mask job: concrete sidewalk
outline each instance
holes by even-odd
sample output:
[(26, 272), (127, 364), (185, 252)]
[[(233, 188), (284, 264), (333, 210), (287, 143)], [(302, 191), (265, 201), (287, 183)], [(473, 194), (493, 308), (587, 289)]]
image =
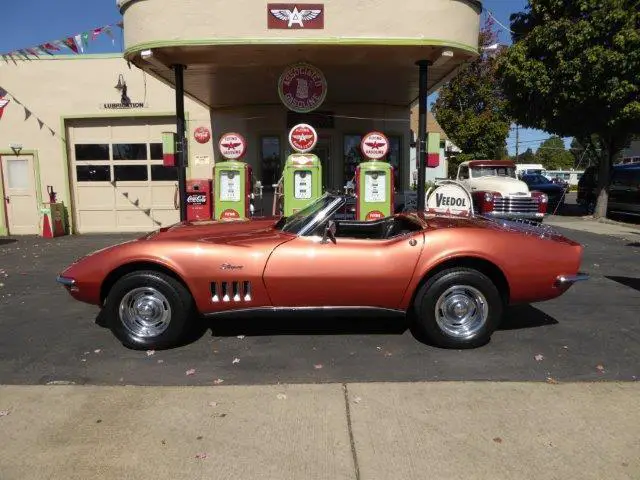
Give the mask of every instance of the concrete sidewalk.
[(302, 385), (180, 387), (0, 386), (0, 480), (55, 479), (297, 479), (417, 479), (640, 479), (640, 383), (594, 383), (564, 384), (461, 382), (457, 383), (389, 383)]
[(640, 241), (640, 225), (609, 221), (610, 220), (601, 221), (595, 220), (590, 217), (586, 217), (556, 216), (552, 215), (544, 219), (544, 224), (552, 226), (593, 233), (612, 236), (626, 240), (635, 241)]

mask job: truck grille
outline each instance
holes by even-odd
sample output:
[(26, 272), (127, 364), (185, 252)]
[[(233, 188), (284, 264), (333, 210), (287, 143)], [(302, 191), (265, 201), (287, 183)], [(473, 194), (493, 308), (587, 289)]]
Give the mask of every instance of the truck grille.
[(538, 212), (538, 203), (535, 198), (527, 197), (500, 197), (494, 199), (494, 212), (499, 213), (534, 213)]

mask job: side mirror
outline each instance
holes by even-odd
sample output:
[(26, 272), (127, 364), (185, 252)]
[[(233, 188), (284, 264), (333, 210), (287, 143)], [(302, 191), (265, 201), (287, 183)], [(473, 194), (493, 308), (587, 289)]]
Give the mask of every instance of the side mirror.
[(324, 244), (328, 243), (329, 239), (332, 243), (336, 244), (336, 236), (335, 238), (336, 230), (336, 226), (334, 220), (329, 220), (325, 228), (321, 243)]

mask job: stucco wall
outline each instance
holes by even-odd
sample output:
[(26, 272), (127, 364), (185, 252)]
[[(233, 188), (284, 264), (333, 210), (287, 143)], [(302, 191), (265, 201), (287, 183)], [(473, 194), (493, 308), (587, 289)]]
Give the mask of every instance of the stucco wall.
[(479, 2), (464, 0), (353, 0), (324, 0), (325, 14), (324, 29), (267, 30), (267, 2), (252, 0), (144, 0), (132, 0), (124, 3), (125, 43), (127, 49), (150, 43), (177, 43), (187, 40), (210, 40), (214, 43), (222, 43), (242, 39), (268, 39), (278, 42), (294, 39), (377, 39), (383, 42), (398, 39), (431, 40), (452, 46), (467, 46), (472, 49), (476, 49), (479, 26)]
[[(0, 122), (0, 151), (9, 149), (9, 144), (22, 144), (24, 150), (38, 150), (41, 173), (41, 190), (43, 198), (47, 198), (46, 185), (52, 185), (60, 200), (69, 205), (69, 192), (65, 166), (66, 158), (65, 134), (62, 122), (62, 117), (131, 117), (136, 115), (173, 114), (175, 110), (175, 95), (172, 89), (133, 66), (129, 69), (126, 62), (119, 56), (70, 56), (66, 58), (59, 57), (5, 64), (0, 67), (0, 86), (8, 92), (9, 103)], [(193, 140), (192, 129), (199, 125), (211, 126), (209, 110), (188, 98), (184, 104), (189, 116), (190, 154), (212, 155), (212, 144), (201, 145)], [(116, 103), (120, 101), (120, 94), (115, 88), (120, 73), (124, 76), (132, 102), (145, 102), (148, 107), (124, 111), (108, 110), (102, 107), (104, 103)], [(205, 172), (194, 167), (193, 176), (201, 175)], [(38, 118), (44, 123), (41, 129)], [(24, 109), (31, 111), (30, 116)]]

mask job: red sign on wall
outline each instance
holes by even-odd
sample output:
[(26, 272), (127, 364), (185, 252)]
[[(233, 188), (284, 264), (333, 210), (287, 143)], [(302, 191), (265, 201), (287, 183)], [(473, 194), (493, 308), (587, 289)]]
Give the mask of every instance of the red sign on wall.
[(268, 29), (324, 29), (324, 4), (296, 4), (274, 3), (267, 5)]
[(196, 128), (194, 132), (194, 137), (197, 142), (201, 144), (204, 144), (208, 142), (211, 138), (211, 133), (208, 128), (204, 127), (200, 127)]
[(327, 91), (327, 82), (321, 70), (311, 65), (304, 63), (299, 63), (288, 67), (282, 74), (279, 79), (278, 86), (278, 92), (281, 100), (286, 107), (294, 112), (303, 113), (311, 112), (321, 106), (326, 97)]

